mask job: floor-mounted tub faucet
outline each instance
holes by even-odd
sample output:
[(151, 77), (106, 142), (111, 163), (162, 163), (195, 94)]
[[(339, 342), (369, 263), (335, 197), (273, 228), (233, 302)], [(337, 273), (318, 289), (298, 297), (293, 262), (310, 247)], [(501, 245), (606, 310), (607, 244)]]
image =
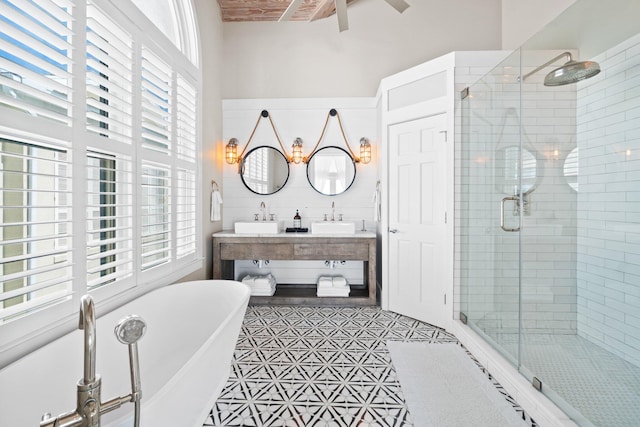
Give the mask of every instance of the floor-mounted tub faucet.
[[(133, 351), (132, 346), (144, 333), (145, 324), (138, 316), (130, 316), (122, 320), (116, 328), (116, 334), (120, 341), (129, 345), (132, 393), (128, 395), (115, 398), (101, 404), (101, 378), (96, 373), (96, 327), (95, 306), (91, 295), (84, 295), (81, 299), (79, 329), (84, 331), (84, 368), (83, 377), (78, 381), (77, 390), (77, 406), (76, 410), (61, 414), (54, 418), (47, 414), (43, 416), (39, 427), (99, 427), (101, 415), (116, 409), (128, 402), (135, 402), (135, 411), (134, 426), (139, 427), (139, 402), (141, 394), (137, 353), (137, 345)], [(127, 339), (119, 339), (119, 331), (127, 330)], [(132, 317), (136, 322), (130, 322)]]

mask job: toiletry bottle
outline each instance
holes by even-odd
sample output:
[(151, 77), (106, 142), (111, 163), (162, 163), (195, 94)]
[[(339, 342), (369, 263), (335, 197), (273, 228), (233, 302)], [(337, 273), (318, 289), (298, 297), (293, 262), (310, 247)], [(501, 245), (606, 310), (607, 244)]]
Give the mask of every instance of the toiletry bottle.
[(293, 227), (298, 229), (301, 228), (301, 218), (298, 211), (297, 209), (293, 221)]

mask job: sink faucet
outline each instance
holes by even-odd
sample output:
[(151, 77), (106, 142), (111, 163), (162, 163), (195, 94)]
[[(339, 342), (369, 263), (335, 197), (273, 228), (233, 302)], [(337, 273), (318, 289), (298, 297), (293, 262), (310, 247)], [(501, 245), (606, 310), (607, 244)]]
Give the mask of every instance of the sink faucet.
[(335, 202), (332, 202), (332, 207), (331, 205), (332, 210), (331, 217), (331, 221), (335, 221)]
[(263, 200), (260, 205), (260, 210), (262, 214), (262, 220), (265, 221), (266, 221), (266, 206)]
[[(84, 331), (84, 369), (83, 376), (77, 383), (77, 409), (61, 414), (54, 418), (48, 413), (43, 416), (39, 427), (100, 427), (100, 416), (117, 408), (128, 402), (136, 403), (135, 426), (139, 426), (139, 403), (140, 395), (139, 376), (134, 386), (133, 365), (133, 358), (131, 358), (132, 382), (132, 394), (115, 398), (101, 404), (101, 378), (96, 373), (96, 327), (95, 306), (91, 295), (84, 295), (81, 299), (79, 329)], [(136, 354), (135, 367), (137, 373), (137, 352)], [(136, 340), (142, 335), (141, 333)]]

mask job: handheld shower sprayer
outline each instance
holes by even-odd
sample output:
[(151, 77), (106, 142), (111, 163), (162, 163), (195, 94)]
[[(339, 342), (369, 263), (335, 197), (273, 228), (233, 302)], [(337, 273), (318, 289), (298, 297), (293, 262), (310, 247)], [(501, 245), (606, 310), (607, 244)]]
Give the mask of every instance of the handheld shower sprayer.
[(142, 318), (136, 315), (129, 315), (119, 321), (114, 330), (115, 335), (119, 342), (128, 345), (130, 366), (131, 386), (132, 390), (131, 395), (131, 400), (134, 404), (134, 425), (138, 427), (140, 418), (140, 399), (142, 398), (137, 341), (146, 333), (146, 324)]

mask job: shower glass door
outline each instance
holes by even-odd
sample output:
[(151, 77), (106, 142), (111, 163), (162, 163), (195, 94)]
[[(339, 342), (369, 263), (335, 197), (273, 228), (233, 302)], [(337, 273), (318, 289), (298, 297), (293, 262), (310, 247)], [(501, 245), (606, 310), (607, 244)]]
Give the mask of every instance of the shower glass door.
[(461, 94), (462, 134), (460, 197), (460, 251), (461, 317), (466, 317), (467, 324), (482, 336), (517, 367), (519, 359), (520, 267), (521, 210), (520, 196), (532, 187), (531, 173), (535, 177), (535, 157), (532, 162), (530, 153), (523, 152), (521, 145), (521, 104), (519, 75), (520, 65), (520, 52), (516, 51), (470, 88), (468, 94)]
[[(544, 45), (550, 38), (544, 34), (524, 44), (464, 92), (460, 101), (462, 146), (458, 147), (456, 182), (458, 277), (460, 284), (460, 319), (505, 357), (535, 387), (580, 426), (636, 426), (640, 417), (640, 192), (640, 78), (640, 34), (635, 27), (624, 32), (608, 32), (608, 38), (587, 49), (570, 51), (576, 58), (598, 62), (602, 72), (590, 78), (556, 86), (545, 86), (544, 79), (552, 70), (564, 64), (565, 51)], [(579, 0), (568, 10), (563, 22), (578, 23), (588, 14), (609, 23), (607, 28), (617, 28), (619, 20), (640, 19), (640, 5), (637, 1), (611, 1)], [(586, 26), (596, 32), (604, 31), (597, 26)]]

